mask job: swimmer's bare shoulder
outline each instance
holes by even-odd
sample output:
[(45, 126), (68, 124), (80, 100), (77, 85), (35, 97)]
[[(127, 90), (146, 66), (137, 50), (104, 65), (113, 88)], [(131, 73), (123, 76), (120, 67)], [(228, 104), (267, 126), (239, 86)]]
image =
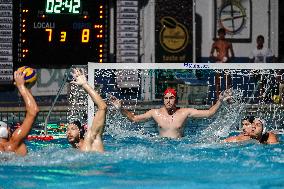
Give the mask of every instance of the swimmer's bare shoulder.
[(16, 154), (23, 156), (27, 154), (28, 152), (27, 148), (25, 143), (21, 143), (19, 147), (15, 150)]
[(279, 142), (278, 138), (276, 134), (272, 132), (268, 132), (269, 136), (267, 142), (269, 144), (278, 144)]
[(152, 116), (163, 114), (161, 113), (165, 110), (162, 109), (164, 109), (162, 106), (161, 108), (157, 108), (151, 109), (144, 113), (147, 113), (151, 115)]

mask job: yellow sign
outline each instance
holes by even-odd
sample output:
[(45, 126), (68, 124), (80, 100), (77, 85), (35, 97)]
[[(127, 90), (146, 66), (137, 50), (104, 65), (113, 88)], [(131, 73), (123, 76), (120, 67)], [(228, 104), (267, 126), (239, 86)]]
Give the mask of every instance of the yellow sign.
[(189, 37), (187, 28), (182, 24), (176, 21), (174, 18), (170, 17), (163, 17), (161, 20), (161, 24), (163, 25), (162, 29), (160, 32), (160, 43), (163, 48), (167, 51), (172, 53), (176, 53), (181, 51), (187, 46)]

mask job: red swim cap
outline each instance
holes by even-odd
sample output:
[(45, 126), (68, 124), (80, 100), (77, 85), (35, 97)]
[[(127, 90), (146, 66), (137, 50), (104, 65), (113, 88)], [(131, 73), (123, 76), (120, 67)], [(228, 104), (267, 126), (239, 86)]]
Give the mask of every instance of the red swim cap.
[(164, 96), (169, 93), (170, 93), (176, 97), (177, 95), (176, 91), (174, 90), (176, 89), (171, 88), (167, 88), (164, 92)]

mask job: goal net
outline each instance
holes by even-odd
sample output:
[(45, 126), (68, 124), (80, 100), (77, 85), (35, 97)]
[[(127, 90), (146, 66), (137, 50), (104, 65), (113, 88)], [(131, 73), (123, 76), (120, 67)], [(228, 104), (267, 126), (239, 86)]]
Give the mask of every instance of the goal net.
[[(177, 93), (177, 106), (182, 107), (191, 107), (199, 109), (207, 109), (214, 104), (221, 92), (227, 89), (233, 90), (234, 102), (239, 108), (229, 115), (234, 116), (233, 120), (235, 127), (239, 119), (246, 115), (254, 115), (267, 119), (273, 129), (283, 128), (283, 85), (281, 81), (283, 80), (283, 70), (274, 68), (282, 68), (284, 65), (275, 64), (271, 65), (265, 64), (247, 64), (201, 64), (179, 63), (138, 63), (134, 64), (114, 63), (106, 63), (102, 64), (96, 63), (89, 63), (86, 71), (89, 84), (97, 89), (105, 100), (111, 95), (123, 100), (124, 106), (132, 111), (140, 113), (153, 108), (160, 108), (163, 104), (163, 93), (166, 88), (170, 87), (176, 89)], [(87, 111), (88, 125), (90, 125), (96, 109), (92, 101), (89, 97), (85, 96), (79, 100), (85, 105), (87, 104), (85, 111)], [(88, 97), (88, 101), (84, 100)]]

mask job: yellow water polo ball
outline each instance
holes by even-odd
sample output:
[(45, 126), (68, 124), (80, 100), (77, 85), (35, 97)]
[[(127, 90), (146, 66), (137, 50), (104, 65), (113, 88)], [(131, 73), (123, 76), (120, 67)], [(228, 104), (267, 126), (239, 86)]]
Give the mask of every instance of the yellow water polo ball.
[(274, 103), (279, 104), (281, 101), (281, 96), (279, 95), (274, 95), (273, 98)]
[(17, 71), (24, 72), (25, 72), (25, 76), (24, 78), (26, 83), (35, 83), (37, 79), (37, 74), (36, 70), (27, 66), (23, 66), (19, 68), (18, 67)]

